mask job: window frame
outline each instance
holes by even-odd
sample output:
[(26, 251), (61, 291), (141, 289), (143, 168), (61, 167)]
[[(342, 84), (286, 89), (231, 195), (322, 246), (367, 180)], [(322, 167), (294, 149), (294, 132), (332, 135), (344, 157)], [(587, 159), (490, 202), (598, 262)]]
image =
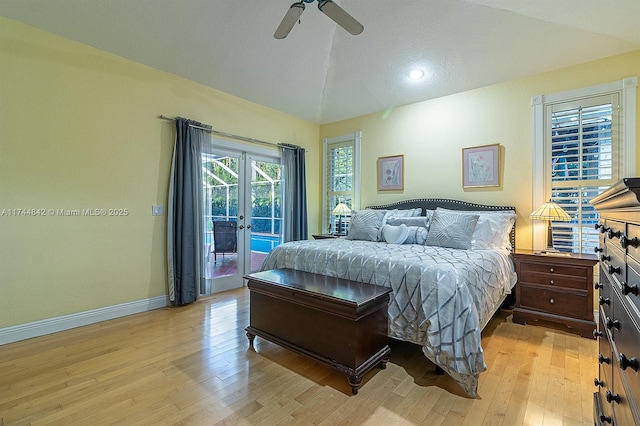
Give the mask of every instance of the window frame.
[[(551, 181), (546, 159), (548, 153), (546, 145), (546, 131), (547, 127), (545, 109), (548, 105), (615, 93), (619, 93), (621, 112), (620, 116), (619, 159), (619, 177), (635, 176), (636, 146), (636, 89), (638, 85), (638, 77), (634, 76), (617, 81), (575, 90), (546, 95), (536, 95), (531, 98), (531, 104), (533, 108), (533, 180), (532, 209), (548, 200), (551, 195)], [(540, 221), (533, 221), (533, 250), (543, 250), (546, 245), (546, 224)]]
[(322, 173), (323, 179), (322, 204), (322, 214), (321, 218), (322, 222), (322, 233), (329, 233), (329, 224), (331, 221), (330, 212), (327, 206), (329, 198), (329, 187), (328, 166), (329, 160), (328, 156), (332, 146), (341, 145), (350, 142), (353, 150), (353, 157), (352, 178), (353, 186), (351, 192), (352, 206), (352, 210), (356, 210), (360, 208), (360, 186), (361, 182), (360, 163), (361, 154), (360, 150), (361, 142), (361, 131), (337, 137), (327, 138), (323, 138), (323, 169)]

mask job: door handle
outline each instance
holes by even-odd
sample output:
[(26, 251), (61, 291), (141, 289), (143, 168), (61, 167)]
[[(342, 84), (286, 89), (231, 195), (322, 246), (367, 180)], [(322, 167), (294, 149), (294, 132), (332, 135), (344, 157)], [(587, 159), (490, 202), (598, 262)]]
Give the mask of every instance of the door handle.
[(244, 229), (244, 225), (239, 225), (238, 229), (239, 228), (240, 229)]
[(250, 229), (251, 227), (250, 223), (249, 225), (246, 226), (247, 229)]

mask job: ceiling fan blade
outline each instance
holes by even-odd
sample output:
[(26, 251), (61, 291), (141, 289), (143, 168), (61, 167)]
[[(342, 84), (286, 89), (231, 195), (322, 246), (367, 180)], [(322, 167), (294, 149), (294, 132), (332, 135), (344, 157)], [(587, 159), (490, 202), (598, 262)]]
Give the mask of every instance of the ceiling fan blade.
[(302, 13), (305, 9), (305, 4), (301, 1), (293, 4), (289, 8), (280, 24), (273, 35), (277, 39), (282, 39), (286, 38), (289, 33), (299, 19)]
[(331, 0), (319, 0), (318, 8), (326, 15), (351, 34), (356, 35), (362, 33), (364, 29), (363, 25), (350, 15), (343, 9)]

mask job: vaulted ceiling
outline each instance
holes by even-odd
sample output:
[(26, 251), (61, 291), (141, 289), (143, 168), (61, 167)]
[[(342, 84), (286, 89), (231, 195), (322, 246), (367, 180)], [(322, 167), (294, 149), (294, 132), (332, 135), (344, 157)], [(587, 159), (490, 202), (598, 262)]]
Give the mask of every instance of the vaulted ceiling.
[[(640, 49), (640, 0), (334, 0), (344, 9), (364, 25), (364, 32), (356, 36), (349, 34), (317, 9), (317, 3), (309, 4), (287, 39), (277, 40), (272, 35), (294, 0), (0, 0), (0, 15), (188, 79), (286, 113), (318, 123), (327, 123), (556, 69), (634, 50)], [(413, 67), (421, 67), (426, 73), (422, 80), (412, 82), (407, 75)]]

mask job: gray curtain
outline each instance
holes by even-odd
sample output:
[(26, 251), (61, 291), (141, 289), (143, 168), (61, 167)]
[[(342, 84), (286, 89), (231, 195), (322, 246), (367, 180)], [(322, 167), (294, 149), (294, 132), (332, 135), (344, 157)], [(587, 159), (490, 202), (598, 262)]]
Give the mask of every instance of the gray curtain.
[(282, 144), (282, 160), (284, 168), (285, 183), (284, 188), (284, 228), (283, 236), (284, 242), (302, 240), (308, 239), (308, 228), (306, 186), (305, 151), (303, 148), (292, 145), (286, 145)]
[(207, 135), (205, 131), (190, 126), (190, 124), (201, 126), (202, 124), (179, 117), (176, 121), (176, 134), (171, 171), (168, 203), (167, 224), (167, 245), (169, 288), (170, 301), (174, 305), (184, 305), (194, 302), (198, 297), (202, 271), (201, 253), (202, 249), (202, 183), (201, 160), (201, 142)]

